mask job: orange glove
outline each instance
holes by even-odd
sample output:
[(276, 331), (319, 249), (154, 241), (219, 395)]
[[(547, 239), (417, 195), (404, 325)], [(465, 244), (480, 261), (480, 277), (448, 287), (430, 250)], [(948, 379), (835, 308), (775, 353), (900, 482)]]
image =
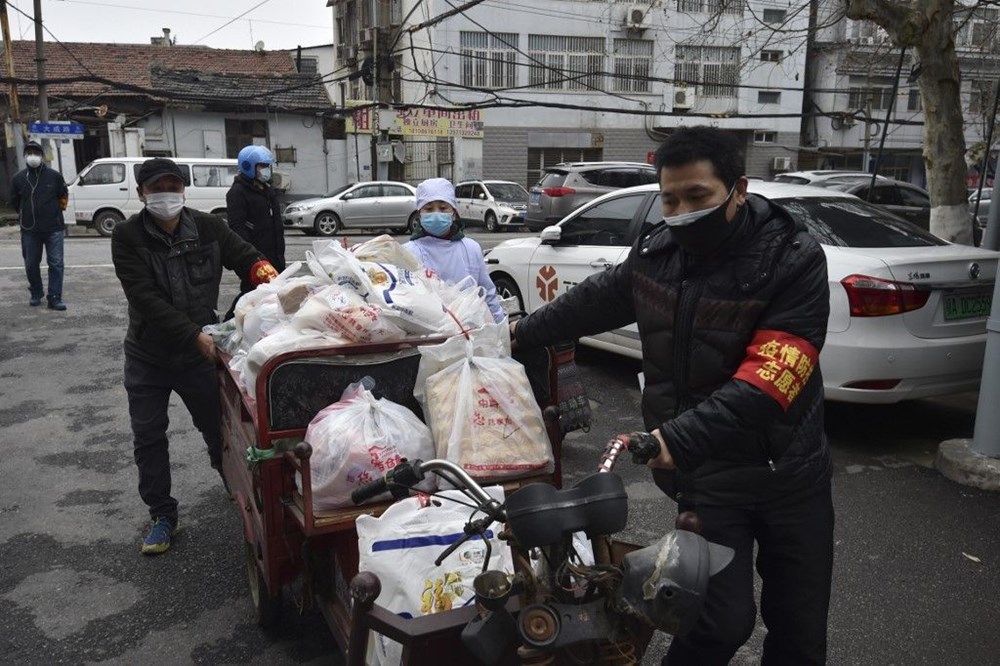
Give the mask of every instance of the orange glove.
[(278, 276), (279, 274), (272, 264), (266, 260), (260, 260), (254, 264), (251, 268), (249, 277), (250, 281), (255, 287), (261, 284), (268, 283)]

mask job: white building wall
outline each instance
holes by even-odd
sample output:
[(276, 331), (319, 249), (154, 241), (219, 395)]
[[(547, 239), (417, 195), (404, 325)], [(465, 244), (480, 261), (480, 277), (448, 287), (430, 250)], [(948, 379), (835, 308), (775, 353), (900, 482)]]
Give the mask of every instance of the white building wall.
[(147, 151), (163, 151), (185, 157), (228, 157), (225, 153), (225, 119), (230, 118), (265, 118), (268, 122), (270, 149), (293, 146), (296, 150), (296, 162), (276, 163), (275, 170), (291, 177), (291, 185), (285, 196), (290, 200), (322, 195), (347, 181), (346, 153), (343, 141), (323, 141), (322, 136), (322, 119), (317, 116), (301, 116), (286, 114), (227, 114), (180, 110), (166, 110), (164, 119), (151, 117), (142, 124), (148, 123), (145, 146)]

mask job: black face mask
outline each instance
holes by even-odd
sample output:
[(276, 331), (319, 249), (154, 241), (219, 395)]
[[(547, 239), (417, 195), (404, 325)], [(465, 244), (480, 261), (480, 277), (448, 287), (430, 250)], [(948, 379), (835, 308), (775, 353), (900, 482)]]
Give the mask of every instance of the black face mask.
[[(735, 231), (737, 217), (731, 222), (726, 219), (726, 211), (735, 190), (735, 185), (723, 202), (715, 208), (665, 219), (666, 224), (670, 227), (671, 236), (680, 247), (690, 254), (698, 256), (706, 256), (712, 254), (722, 247)], [(694, 217), (693, 221), (678, 225), (677, 221), (689, 216)]]

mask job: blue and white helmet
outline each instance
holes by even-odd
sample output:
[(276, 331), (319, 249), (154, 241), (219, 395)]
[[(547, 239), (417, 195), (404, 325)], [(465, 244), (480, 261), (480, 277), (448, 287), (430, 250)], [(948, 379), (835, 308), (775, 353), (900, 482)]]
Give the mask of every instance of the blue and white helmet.
[(256, 176), (256, 168), (258, 164), (264, 164), (268, 165), (273, 164), (274, 160), (272, 153), (266, 147), (254, 145), (250, 145), (243, 148), (238, 155), (238, 163), (240, 172), (249, 179), (254, 179)]

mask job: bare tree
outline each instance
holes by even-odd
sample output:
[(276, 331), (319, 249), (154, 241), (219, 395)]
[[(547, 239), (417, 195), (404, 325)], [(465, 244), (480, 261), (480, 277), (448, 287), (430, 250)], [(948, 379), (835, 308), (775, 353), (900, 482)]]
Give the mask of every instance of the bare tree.
[(845, 0), (848, 18), (871, 20), (884, 29), (896, 44), (915, 51), (919, 65), (919, 86), (924, 117), (924, 139), (923, 154), (932, 204), (930, 227), (932, 233), (951, 241), (972, 245), (972, 230), (967, 207), (966, 173), (967, 169), (960, 86), (959, 60), (956, 52), (954, 17), (956, 6), (955, 0)]

